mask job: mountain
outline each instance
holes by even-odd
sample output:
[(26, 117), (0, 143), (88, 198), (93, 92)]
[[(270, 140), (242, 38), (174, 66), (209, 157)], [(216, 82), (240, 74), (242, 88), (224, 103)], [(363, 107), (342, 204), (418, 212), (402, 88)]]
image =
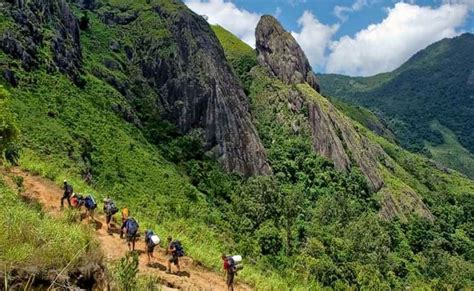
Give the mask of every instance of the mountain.
[[(98, 214), (101, 218), (102, 199), (109, 196), (120, 207), (128, 207), (143, 229), (152, 229), (162, 238), (170, 236), (181, 241), (188, 257), (184, 259), (183, 269), (191, 274), (175, 279), (190, 287), (197, 276), (192, 270), (203, 268), (216, 272), (212, 278), (200, 277), (200, 287), (208, 281), (212, 287), (222, 267), (221, 254), (241, 254), (246, 265), (237, 278), (260, 290), (317, 289), (328, 287), (343, 289), (461, 288), (473, 285), (473, 201), (474, 183), (457, 172), (444, 168), (421, 156), (408, 152), (365, 127), (378, 128), (390, 140), (390, 131), (367, 110), (339, 102), (334, 104), (318, 92), (325, 84), (313, 74), (304, 52), (292, 36), (271, 16), (262, 17), (256, 31), (257, 49), (253, 50), (221, 27), (212, 27), (178, 0), (10, 0), (0, 4), (0, 135), (1, 166), (0, 205), (21, 212), (15, 216), (6, 212), (0, 218), (8, 228), (0, 238), (0, 263), (6, 267), (5, 273), (22, 274), (23, 280), (3, 279), (18, 286), (52, 284), (57, 270), (67, 278), (91, 263), (100, 265), (112, 287), (124, 282), (135, 288), (158, 288), (163, 277), (137, 276), (128, 255), (117, 261), (103, 255), (94, 242), (101, 223), (76, 223), (80, 213), (70, 209), (62, 211), (49, 199), (47, 204), (29, 198), (49, 191), (36, 191), (21, 178), (58, 184), (52, 188), (57, 194), (64, 179), (70, 181), (77, 193), (91, 193), (99, 203)], [(69, 231), (75, 231), (72, 237), (83, 252), (74, 253), (76, 245), (63, 252), (57, 252), (57, 245)], [(106, 241), (121, 244), (115, 233)], [(145, 274), (149, 267), (139, 264)], [(46, 270), (35, 275), (32, 269)]]
[(371, 77), (352, 77), (337, 75), (318, 75), (324, 85), (322, 89), (323, 95), (369, 108), (385, 121), (402, 146), (412, 151), (424, 153), (444, 165), (462, 172), (474, 179), (474, 132), (471, 125), (474, 121), (474, 57), (471, 52), (474, 48), (474, 35), (466, 33), (451, 39), (445, 39), (431, 45), (416, 54), (399, 68), (392, 72), (381, 74)]
[[(264, 231), (272, 238), (264, 241), (269, 244), (265, 252), (276, 255), (283, 247), (289, 255), (276, 265), (291, 266), (307, 280), (314, 278), (324, 285), (335, 285), (337, 281), (361, 283), (361, 276), (367, 275), (372, 288), (395, 288), (416, 284), (406, 277), (397, 283), (387, 283), (387, 274), (378, 276), (389, 269), (396, 273), (401, 264), (408, 268), (412, 267), (424, 274), (422, 280), (432, 280), (426, 272), (441, 273), (435, 270), (410, 263), (404, 259), (415, 256), (421, 256), (437, 265), (432, 255), (441, 251), (432, 241), (420, 247), (413, 239), (424, 241), (430, 236), (427, 232), (421, 233), (421, 225), (428, 224), (436, 240), (447, 236), (445, 215), (452, 217), (448, 199), (454, 199), (457, 206), (470, 213), (472, 181), (453, 171), (448, 170), (419, 155), (410, 153), (391, 142), (393, 135), (379, 119), (368, 110), (338, 101), (333, 104), (317, 92), (317, 87), (290, 76), (304, 76), (311, 73), (311, 68), (304, 65), (306, 57), (292, 36), (272, 16), (263, 16), (258, 25), (256, 33), (257, 46), (252, 58), (251, 49), (226, 50), (226, 56), (249, 93), (251, 112), (277, 181), (284, 194), (282, 205), (284, 212), (283, 228), (287, 237), (281, 245), (273, 233), (280, 232), (271, 225), (278, 225), (283, 222), (264, 223), (257, 230), (258, 235)], [(256, 192), (255, 197), (244, 195), (243, 208), (254, 209), (261, 214), (249, 215), (247, 211), (238, 211), (242, 220), (239, 233), (251, 234), (254, 230), (248, 230), (248, 220), (257, 224), (274, 211), (264, 193)], [(228, 41), (237, 41), (221, 27), (215, 26), (215, 30), (224, 48), (233, 47)], [(352, 245), (344, 258), (340, 257), (342, 251), (337, 245)], [(373, 133), (363, 125), (379, 129), (384, 138)], [(351, 253), (356, 250), (371, 253), (370, 258)], [(388, 260), (395, 264), (382, 271), (381, 262), (389, 264)], [(348, 271), (357, 274), (353, 279), (340, 274)], [(405, 245), (410, 249), (408, 257), (402, 255)], [(350, 268), (347, 263), (349, 257), (356, 261)], [(462, 281), (468, 274), (460, 272), (458, 278)], [(300, 245), (302, 252), (294, 251), (295, 245)], [(271, 47), (287, 45), (293, 49)], [(444, 276), (441, 281), (450, 284)], [(324, 83), (320, 80), (320, 86), (324, 89)], [(246, 240), (245, 234), (239, 239)], [(302, 237), (295, 241), (294, 236)], [(385, 226), (391, 229), (388, 233)]]

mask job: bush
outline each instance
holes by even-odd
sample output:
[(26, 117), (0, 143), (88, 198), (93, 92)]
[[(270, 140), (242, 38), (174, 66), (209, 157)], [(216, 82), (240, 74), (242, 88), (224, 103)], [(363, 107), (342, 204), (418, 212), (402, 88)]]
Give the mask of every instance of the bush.
[(137, 276), (139, 269), (138, 270), (139, 260), (137, 252), (131, 252), (122, 257), (115, 267), (113, 275), (121, 290), (131, 291), (132, 290), (136, 290), (137, 284)]

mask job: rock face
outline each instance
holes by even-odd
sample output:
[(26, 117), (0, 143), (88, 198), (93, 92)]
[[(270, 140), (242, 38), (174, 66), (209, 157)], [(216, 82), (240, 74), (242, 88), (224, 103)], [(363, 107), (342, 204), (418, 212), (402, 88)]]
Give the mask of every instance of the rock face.
[[(58, 70), (69, 75), (74, 81), (78, 81), (78, 77), (81, 71), (82, 63), (82, 59), (79, 26), (77, 20), (70, 10), (68, 4), (63, 0), (45, 1), (47, 0), (34, 0), (30, 1), (22, 0), (11, 0), (1, 6), (1, 13), (8, 13), (14, 20), (18, 28), (14, 29), (6, 29), (0, 37), (0, 48), (7, 54), (22, 61), (22, 65), (27, 71), (36, 68), (41, 61), (38, 56), (40, 47), (49, 46), (53, 57), (53, 64), (49, 64), (49, 70)], [(46, 40), (44, 33), (41, 29), (42, 26), (48, 24), (53, 26), (53, 35)]]
[(319, 82), (312, 70), (308, 60), (302, 49), (290, 33), (284, 30), (280, 23), (273, 16), (265, 15), (260, 20), (256, 29), (256, 46), (258, 53), (258, 63), (262, 66), (266, 67), (272, 74), (287, 84), (303, 83), (307, 83), (318, 92), (320, 92), (320, 87)]
[(308, 103), (309, 119), (312, 135), (313, 145), (316, 152), (331, 159), (337, 168), (344, 171), (349, 170), (352, 166), (356, 165), (366, 177), (373, 192), (380, 190), (384, 184), (382, 177), (379, 172), (378, 165), (378, 160), (383, 158), (385, 154), (380, 146), (371, 142), (364, 136), (358, 133), (349, 120), (338, 111), (334, 107), (331, 103), (319, 96), (320, 100), (315, 99)]
[[(206, 149), (212, 152), (227, 171), (240, 173), (245, 175), (270, 174), (271, 170), (267, 162), (265, 152), (250, 117), (248, 110), (247, 98), (226, 60), (223, 50), (220, 45), (218, 40), (205, 20), (187, 9), (182, 9), (170, 12), (158, 6), (154, 10), (167, 24), (170, 35), (169, 41), (172, 45), (160, 51), (152, 44), (143, 43), (135, 48), (140, 64), (142, 72), (148, 83), (158, 94), (164, 117), (176, 124), (181, 133), (186, 133), (196, 128), (202, 128), (204, 132)], [(168, 50), (172, 52), (170, 56), (164, 58), (162, 52)]]
[[(185, 134), (197, 129), (202, 129), (206, 150), (213, 154), (227, 171), (248, 175), (270, 174), (271, 170), (267, 162), (265, 152), (250, 118), (246, 96), (227, 62), (222, 48), (206, 21), (201, 17), (193, 13), (178, 1), (171, 1), (166, 5), (157, 5), (150, 9), (120, 7), (92, 0), (70, 0), (81, 9), (88, 9), (87, 13), (96, 15), (106, 26), (123, 26), (125, 31), (138, 27), (123, 45), (118, 36), (108, 41), (115, 41), (112, 49), (118, 54), (124, 52), (129, 62), (105, 59), (91, 70), (92, 74), (110, 84), (130, 102), (132, 109), (116, 106), (113, 111), (138, 127), (143, 123), (136, 116), (146, 116), (154, 121), (165, 119), (175, 124), (181, 134)], [(13, 58), (19, 59), (27, 71), (45, 66), (49, 72), (59, 71), (70, 76), (75, 83), (81, 86), (82, 60), (79, 22), (72, 13), (66, 0), (11, 0), (1, 6), (0, 11), (12, 17), (16, 27), (5, 29), (0, 37), (0, 49)], [(39, 55), (43, 47), (50, 47), (51, 56), (49, 60)], [(119, 72), (128, 75), (127, 79), (121, 79), (109, 71)], [(146, 21), (160, 24), (159, 34)], [(142, 86), (146, 87), (148, 91), (132, 90)], [(15, 83), (14, 75), (8, 74), (10, 82)]]
[[(374, 192), (380, 190), (384, 183), (382, 178), (378, 171), (378, 157), (383, 154), (383, 150), (377, 145), (370, 143), (367, 138), (359, 134), (350, 122), (340, 113), (335, 109), (333, 105), (317, 93), (308, 88), (307, 92), (303, 92), (300, 99), (307, 101), (309, 123), (311, 127), (313, 145), (316, 152), (332, 160), (337, 168), (344, 171), (350, 170), (352, 166), (357, 165), (368, 180), (370, 187)], [(283, 29), (276, 19), (271, 16), (263, 16), (257, 26), (256, 34), (257, 42), (258, 62), (272, 74), (287, 84), (294, 85), (301, 83), (306, 83), (313, 89), (319, 92), (319, 86), (304, 53), (293, 37)]]

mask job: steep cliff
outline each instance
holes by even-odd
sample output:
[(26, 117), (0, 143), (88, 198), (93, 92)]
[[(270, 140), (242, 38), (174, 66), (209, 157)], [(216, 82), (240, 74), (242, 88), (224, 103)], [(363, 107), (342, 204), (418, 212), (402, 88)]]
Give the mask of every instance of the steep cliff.
[[(38, 68), (40, 64), (45, 65), (49, 72), (56, 70), (68, 74), (76, 83), (80, 81), (78, 78), (81, 73), (82, 59), (79, 24), (77, 20), (71, 11), (67, 3), (63, 0), (43, 1), (39, 1), (11, 0), (1, 6), (0, 10), (3, 15), (8, 15), (14, 22), (13, 27), (4, 26), (0, 31), (0, 49), (12, 57), (21, 60), (21, 65), (28, 71)], [(41, 54), (45, 53), (44, 49), (49, 50), (52, 56), (52, 60), (43, 58)]]
[(261, 18), (256, 29), (256, 46), (258, 53), (257, 59), (259, 64), (269, 69), (272, 74), (280, 79), (287, 84), (302, 83), (307, 83), (318, 92), (320, 92), (319, 82), (314, 74), (307, 58), (302, 49), (290, 33), (286, 32), (279, 22), (272, 16), (266, 15)]
[[(91, 74), (112, 86), (128, 100), (127, 104), (115, 105), (114, 110), (126, 120), (141, 129), (155, 142), (160, 142), (160, 137), (155, 136), (156, 124), (166, 121), (172, 123), (180, 135), (185, 135), (193, 131), (202, 131), (203, 148), (219, 161), (225, 170), (245, 175), (263, 175), (272, 173), (257, 133), (251, 122), (245, 93), (227, 62), (219, 42), (205, 20), (192, 12), (179, 1), (154, 1), (145, 6), (129, 1), (70, 1), (76, 6), (77, 18), (71, 11), (70, 4), (64, 0), (47, 1), (43, 0), (26, 1), (18, 0), (1, 5), (2, 13), (13, 20), (0, 29), (0, 49), (12, 58), (20, 60), (23, 68), (28, 71), (45, 67), (50, 74), (57, 70), (66, 74), (80, 87), (85, 87), (87, 75)], [(17, 83), (13, 64), (5, 64), (4, 73), (11, 84)], [(84, 64), (84, 58), (88, 58), (88, 64)]]
[(222, 48), (209, 26), (203, 18), (184, 9), (177, 12), (169, 12), (157, 6), (155, 10), (159, 17), (169, 24), (170, 37), (173, 41), (175, 50), (169, 58), (163, 58), (161, 52), (154, 49), (153, 45), (135, 47), (143, 74), (158, 94), (167, 119), (173, 121), (182, 133), (186, 133), (197, 127), (203, 127), (205, 132), (206, 148), (214, 151), (226, 170), (238, 172), (248, 175), (261, 174), (270, 174), (270, 169), (266, 161), (265, 153), (257, 134), (251, 122), (248, 108), (247, 99), (237, 79), (233, 74), (230, 67), (227, 63)]

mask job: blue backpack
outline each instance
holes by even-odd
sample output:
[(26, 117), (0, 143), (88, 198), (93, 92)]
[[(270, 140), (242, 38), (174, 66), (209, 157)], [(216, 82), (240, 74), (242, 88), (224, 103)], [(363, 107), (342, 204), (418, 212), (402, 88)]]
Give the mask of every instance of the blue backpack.
[(127, 221), (126, 227), (127, 231), (127, 234), (131, 235), (135, 235), (138, 231), (139, 226), (135, 219), (131, 218), (130, 217)]
[(92, 210), (96, 208), (97, 206), (97, 205), (94, 199), (91, 195), (88, 195), (84, 200), (84, 204), (87, 209)]
[(177, 240), (172, 242), (173, 246), (175, 249), (176, 255), (179, 257), (181, 257), (185, 255), (185, 253), (181, 243), (179, 240)]

